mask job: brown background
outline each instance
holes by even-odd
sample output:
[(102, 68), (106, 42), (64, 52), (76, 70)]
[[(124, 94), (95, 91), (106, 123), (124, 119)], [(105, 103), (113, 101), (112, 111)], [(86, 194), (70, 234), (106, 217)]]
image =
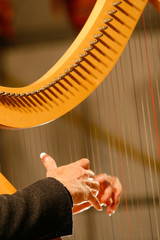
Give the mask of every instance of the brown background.
[[(151, 94), (145, 42), (141, 19), (121, 58), (111, 73), (98, 88), (83, 103), (61, 118), (43, 126), (25, 130), (10, 131), (6, 130), (0, 130), (0, 165), (2, 173), (19, 189), (45, 176), (45, 171), (39, 158), (39, 154), (43, 151), (48, 153), (56, 159), (58, 165), (66, 164), (84, 157), (90, 158), (91, 167), (96, 173), (105, 172), (119, 177), (123, 186), (123, 193), (120, 206), (116, 214), (110, 217), (104, 212), (96, 212), (93, 208), (82, 214), (75, 216), (74, 227), (74, 236), (68, 239), (83, 240), (96, 240), (115, 239), (119, 240), (136, 239), (160, 239), (160, 158), (158, 151), (152, 101)], [(14, 0), (15, 14), (14, 24), (17, 36), (14, 44), (9, 44), (1, 51), (0, 64), (0, 75), (1, 85), (10, 86), (20, 86), (28, 84), (36, 80), (52, 66), (66, 50), (73, 40), (76, 34), (69, 20), (66, 8), (62, 5), (58, 14), (51, 12), (48, 1), (40, 0)], [(157, 125), (157, 133), (160, 141), (160, 25), (160, 18), (157, 12), (148, 5), (144, 12), (147, 35), (147, 43)], [(125, 207), (127, 201), (128, 213)]]

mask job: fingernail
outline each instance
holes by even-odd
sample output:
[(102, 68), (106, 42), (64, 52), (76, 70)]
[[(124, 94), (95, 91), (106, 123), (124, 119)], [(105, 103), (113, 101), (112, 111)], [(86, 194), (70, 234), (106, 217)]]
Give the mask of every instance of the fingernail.
[(103, 209), (101, 205), (100, 205), (98, 209), (98, 211), (102, 211)]
[(43, 151), (40, 155), (40, 157), (43, 161), (44, 159), (44, 157), (48, 155), (44, 152)]
[(115, 211), (114, 209), (112, 212), (112, 216), (115, 212)]
[(112, 216), (112, 211), (111, 209), (108, 215), (111, 216)]
[(93, 181), (93, 178), (89, 177), (88, 179), (89, 181)]
[(100, 208), (96, 210), (101, 211), (104, 209)]
[(111, 216), (115, 213), (115, 212), (116, 211), (111, 209), (111, 212), (107, 215)]
[(107, 206), (107, 211), (109, 216), (113, 215), (112, 214), (112, 210), (110, 206)]

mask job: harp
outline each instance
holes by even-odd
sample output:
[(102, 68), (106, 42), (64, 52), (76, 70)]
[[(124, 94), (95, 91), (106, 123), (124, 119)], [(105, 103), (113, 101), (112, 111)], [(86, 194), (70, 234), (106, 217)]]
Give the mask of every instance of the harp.
[(148, 1), (137, 1), (133, 2), (125, 1), (104, 1), (97, 1), (97, 2), (85, 26), (77, 38), (67, 52), (49, 72), (36, 82), (24, 88), (9, 88), (1, 87), (0, 92), (1, 113), (0, 125), (13, 128), (22, 128), (31, 127), (43, 124), (61, 116), (73, 108), (85, 99), (102, 81), (107, 75), (113, 67), (121, 54), (147, 2)]
[[(126, 97), (126, 82), (124, 85), (123, 79), (127, 82), (127, 77), (131, 77), (133, 81), (132, 87), (135, 88), (135, 78), (148, 78), (145, 73), (140, 73), (141, 66), (146, 66), (142, 55), (141, 59), (136, 58), (138, 50), (142, 54), (141, 47), (145, 46), (145, 41), (138, 45), (136, 37), (132, 41), (134, 46), (133, 49), (128, 44), (129, 54), (134, 56), (137, 61), (137, 63), (132, 62), (130, 69), (133, 75), (129, 75), (129, 71), (121, 61), (109, 77), (109, 81), (101, 86), (98, 91), (94, 92), (94, 96), (88, 100), (87, 104), (98, 110), (93, 114), (88, 106), (88, 108), (82, 104), (79, 108), (82, 113), (78, 115), (76, 109), (70, 113), (54, 125), (45, 126), (42, 128), (24, 130), (18, 133), (18, 145), (25, 145), (24, 150), (27, 153), (22, 162), (14, 160), (14, 164), (19, 170), (24, 168), (28, 170), (27, 159), (36, 159), (34, 163), (30, 162), (30, 165), (39, 166), (39, 161), (36, 157), (36, 152), (40, 149), (48, 149), (51, 154), (58, 158), (63, 159), (61, 149), (66, 144), (67, 140), (60, 141), (59, 138), (63, 136), (62, 122), (66, 126), (66, 130), (70, 135), (68, 141), (77, 134), (77, 142), (81, 149), (75, 151), (75, 142), (68, 145), (69, 150), (63, 149), (65, 155), (69, 156), (72, 161), (84, 155), (93, 160), (92, 165), (95, 171), (106, 171), (118, 176), (123, 183), (124, 197), (121, 204), (126, 207), (126, 212), (120, 211), (119, 215), (110, 219), (106, 219), (104, 215), (102, 217), (98, 217), (100, 221), (96, 224), (97, 232), (92, 233), (92, 230), (87, 233), (85, 227), (79, 230), (75, 230), (77, 233), (76, 239), (82, 238), (83, 239), (105, 239), (105, 235), (99, 238), (101, 229), (107, 229), (106, 235), (110, 239), (144, 239), (148, 237), (150, 239), (159, 239), (159, 209), (160, 205), (159, 194), (159, 155), (158, 124), (156, 119), (155, 124), (155, 128), (152, 134), (152, 126), (151, 122), (155, 120), (154, 115), (150, 117), (150, 109), (154, 108), (154, 103), (150, 106), (148, 95), (148, 89), (144, 87), (144, 93), (140, 87), (139, 92), (135, 92), (135, 106), (137, 113), (142, 119), (138, 116), (136, 120), (136, 129), (140, 127), (141, 122), (143, 125), (142, 130), (139, 130), (139, 137), (132, 129), (135, 123), (131, 121), (131, 125), (127, 121), (121, 122), (122, 108), (127, 119), (129, 119), (128, 114), (133, 114), (128, 110), (123, 93)], [(23, 88), (11, 88), (1, 87), (0, 97), (1, 111), (0, 122), (1, 126), (8, 128), (25, 128), (42, 124), (59, 117), (73, 108), (82, 101), (99, 85), (115, 64), (123, 50), (147, 2), (142, 0), (130, 1), (98, 1), (86, 25), (73, 45), (62, 58), (48, 73), (35, 83)], [(16, 171), (12, 175), (11, 160), (8, 163), (2, 162), (2, 169), (11, 180), (16, 183), (17, 188), (40, 177), (37, 173), (32, 179), (27, 179), (27, 174), (20, 184), (16, 178)], [(56, 133), (61, 146), (52, 146), (44, 140), (44, 142), (38, 141), (45, 138), (47, 127), (48, 129), (47, 135), (51, 138), (51, 132)], [(95, 214), (92, 210), (87, 217), (83, 216), (75, 221), (89, 223), (91, 218), (95, 219)], [(13, 142), (12, 151), (14, 158), (18, 154), (15, 148), (17, 143)], [(15, 132), (10, 131), (7, 138), (14, 141)], [(81, 128), (83, 133), (87, 133), (83, 137), (81, 132), (77, 132), (77, 126)], [(119, 89), (118, 80), (123, 84), (123, 91)], [(102, 93), (106, 88), (110, 89), (105, 97)], [(152, 4), (159, 10), (158, 1)], [(116, 71), (121, 71), (123, 76), (121, 78)], [(117, 81), (117, 87), (112, 83), (113, 79)], [(110, 96), (114, 104), (109, 106)], [(102, 106), (106, 106), (104, 112), (100, 110)], [(138, 93), (140, 97), (140, 107), (138, 104)], [(121, 230), (126, 224), (125, 233)], [(147, 204), (148, 210), (142, 208)], [(106, 119), (108, 114), (112, 120)], [(3, 150), (8, 148), (3, 144)], [(105, 161), (102, 162), (95, 159), (102, 159)], [(110, 159), (108, 165), (106, 157)], [(123, 218), (124, 224), (120, 225)], [(151, 127), (147, 132), (147, 126)], [(35, 143), (33, 135), (35, 135), (36, 141)], [(11, 169), (8, 175), (7, 169)], [(93, 229), (95, 225), (92, 220)], [(90, 122), (89, 117), (94, 121)], [(70, 131), (70, 124), (73, 125)], [(141, 141), (144, 135), (145, 140)], [(112, 227), (116, 225), (116, 230)], [(129, 59), (126, 53), (126, 58)], [(124, 75), (124, 68), (126, 72)]]

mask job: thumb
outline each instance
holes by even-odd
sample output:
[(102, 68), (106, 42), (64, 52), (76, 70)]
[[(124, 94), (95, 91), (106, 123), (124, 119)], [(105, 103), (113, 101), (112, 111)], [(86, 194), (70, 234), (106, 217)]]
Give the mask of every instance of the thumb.
[(53, 168), (57, 168), (57, 166), (55, 160), (47, 154), (43, 152), (43, 153), (40, 154), (40, 159), (41, 157), (44, 167), (45, 165), (46, 170), (49, 170), (51, 167), (53, 171)]

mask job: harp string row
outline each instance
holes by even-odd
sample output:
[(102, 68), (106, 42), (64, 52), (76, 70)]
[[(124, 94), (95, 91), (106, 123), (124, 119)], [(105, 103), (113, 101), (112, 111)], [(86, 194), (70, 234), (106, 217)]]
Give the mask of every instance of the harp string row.
[[(152, 24), (151, 18), (149, 12), (149, 8), (148, 11), (148, 16), (149, 28), (151, 36), (152, 49), (153, 55), (154, 67), (154, 71), (156, 76), (155, 77), (156, 85), (156, 89), (158, 101), (158, 109), (160, 113), (160, 98), (159, 89), (158, 76), (158, 69), (157, 64), (156, 57), (154, 53), (154, 43), (153, 39), (154, 39), (153, 35)], [(156, 159), (155, 155), (156, 155), (154, 148), (153, 141), (153, 134), (151, 130), (150, 130), (152, 137), (152, 148), (154, 159), (154, 171), (156, 178), (156, 190), (158, 195), (158, 199), (159, 207), (160, 209), (160, 183), (158, 183), (158, 172), (157, 168)], [(158, 33), (156, 30), (156, 39), (155, 37), (158, 47), (158, 52), (160, 52), (160, 50), (158, 42)], [(157, 29), (158, 29), (157, 24), (157, 19), (154, 11), (154, 21), (156, 28)], [(158, 59), (160, 63), (160, 57), (158, 53)], [(151, 127), (151, 124), (150, 125)]]
[[(145, 43), (146, 54), (147, 60), (148, 72), (148, 76), (150, 84), (150, 89), (152, 105), (154, 121), (155, 130), (157, 143), (157, 146), (159, 158), (160, 161), (160, 151), (159, 140), (157, 122), (156, 111), (155, 106), (155, 102), (154, 98), (155, 98), (153, 90), (153, 86), (152, 82), (150, 65), (148, 48), (146, 32), (144, 17), (143, 13), (142, 15), (142, 19), (144, 35)], [(157, 235), (157, 239), (160, 239), (159, 228), (158, 220), (157, 215), (156, 209), (155, 194), (153, 183), (151, 168), (151, 164), (149, 154), (149, 148), (146, 125), (146, 121), (144, 111), (144, 107), (142, 104), (143, 112), (144, 123), (145, 129), (145, 134), (147, 147), (149, 166), (150, 178), (151, 184), (153, 201), (154, 209), (155, 222), (156, 226)], [(147, 111), (149, 120), (150, 134), (152, 135), (151, 127), (151, 123), (149, 111), (149, 105), (148, 103), (147, 92), (146, 95)], [(141, 54), (142, 56), (142, 53)]]

